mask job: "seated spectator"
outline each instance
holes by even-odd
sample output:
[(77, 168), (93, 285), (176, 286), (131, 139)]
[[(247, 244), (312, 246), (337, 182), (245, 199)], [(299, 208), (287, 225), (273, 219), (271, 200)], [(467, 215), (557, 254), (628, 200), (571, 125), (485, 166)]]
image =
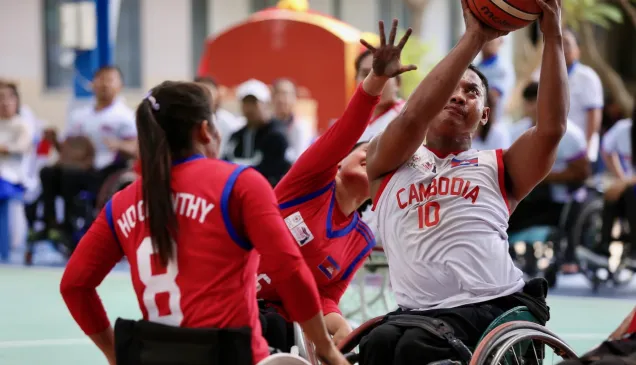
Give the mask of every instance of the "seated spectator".
[[(634, 145), (632, 141), (636, 134), (636, 129), (633, 122), (636, 117), (636, 106), (631, 119), (623, 119), (614, 124), (603, 137), (603, 142), (601, 154), (608, 170), (616, 179), (610, 187), (605, 192), (605, 203), (603, 213), (603, 223), (601, 233), (601, 240), (594, 249), (595, 254), (601, 255), (606, 262), (610, 255), (609, 246), (612, 240), (612, 230), (615, 219), (622, 216), (626, 217), (630, 227), (636, 227), (636, 193), (633, 188), (636, 184), (636, 179), (633, 175), (634, 169)], [(630, 254), (628, 265), (633, 266), (636, 261), (636, 251), (634, 247), (632, 238)]]
[(294, 114), (297, 100), (297, 87), (290, 79), (277, 79), (273, 84), (273, 101), (274, 117), (286, 127), (287, 137), (289, 144), (286, 157), (290, 162), (294, 162), (311, 144), (315, 138), (316, 134), (309, 122), (300, 118)]
[(289, 169), (291, 165), (286, 158), (288, 143), (284, 126), (279, 122), (271, 118), (270, 106), (271, 96), (270, 89), (263, 82), (252, 79), (240, 85), (237, 90), (237, 96), (240, 101), (243, 114), (246, 120), (246, 126), (231, 135), (223, 154), (225, 160), (254, 167), (258, 171), (267, 178), (271, 185), (275, 186)]
[(8, 260), (11, 239), (10, 226), (9, 202), (23, 197), (25, 177), (22, 166), (24, 158), (32, 146), (33, 134), (31, 127), (18, 113), (20, 106), (19, 94), (16, 85), (8, 82), (0, 81), (0, 201), (0, 260)]
[[(558, 145), (556, 160), (551, 171), (546, 177), (518, 206), (510, 218), (508, 232), (511, 233), (535, 226), (544, 225), (556, 227), (560, 224), (561, 216), (567, 203), (580, 202), (586, 197), (585, 180), (590, 176), (591, 166), (586, 154), (586, 141), (582, 130), (568, 121), (566, 132)], [(538, 83), (532, 82), (523, 90), (524, 106), (526, 117), (511, 126), (511, 137), (513, 141), (520, 137), (524, 132), (536, 124), (537, 112), (537, 99), (539, 87)], [(575, 255), (575, 240), (569, 238), (565, 256), (565, 263), (561, 270), (568, 272), (578, 272)], [(576, 204), (570, 207), (566, 227), (573, 225), (577, 213)]]
[[(95, 96), (94, 104), (72, 111), (68, 125), (65, 142), (61, 143), (53, 131), (47, 131), (46, 136), (56, 147), (60, 155), (60, 161), (53, 166), (42, 168), (40, 175), (43, 189), (42, 194), (45, 228), (43, 237), (69, 244), (69, 237), (73, 231), (73, 209), (86, 209), (82, 207), (76, 207), (74, 200), (81, 190), (96, 194), (104, 181), (111, 174), (128, 166), (128, 160), (137, 156), (136, 130), (134, 113), (118, 96), (122, 87), (122, 76), (120, 70), (113, 66), (105, 66), (94, 74), (93, 89)], [(59, 196), (64, 199), (65, 217), (63, 224), (59, 226), (56, 219), (55, 200)]]
[(208, 88), (212, 96), (212, 108), (215, 118), (214, 123), (221, 136), (220, 149), (223, 151), (227, 142), (233, 133), (237, 131), (245, 125), (244, 121), (227, 110), (222, 108), (221, 104), (222, 100), (219, 86), (214, 78), (208, 77), (197, 77), (194, 81), (204, 85)]

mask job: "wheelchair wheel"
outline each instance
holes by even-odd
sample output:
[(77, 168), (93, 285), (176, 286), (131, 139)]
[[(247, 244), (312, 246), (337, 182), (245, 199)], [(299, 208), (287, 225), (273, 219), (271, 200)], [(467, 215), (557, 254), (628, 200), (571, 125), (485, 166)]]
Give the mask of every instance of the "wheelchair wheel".
[[(571, 347), (548, 329), (535, 323), (523, 321), (513, 321), (501, 325), (497, 327), (484, 337), (473, 354), (470, 365), (511, 364), (537, 365), (549, 363), (555, 364), (567, 359), (578, 359), (577, 355)], [(546, 356), (546, 350), (552, 350), (553, 356)]]

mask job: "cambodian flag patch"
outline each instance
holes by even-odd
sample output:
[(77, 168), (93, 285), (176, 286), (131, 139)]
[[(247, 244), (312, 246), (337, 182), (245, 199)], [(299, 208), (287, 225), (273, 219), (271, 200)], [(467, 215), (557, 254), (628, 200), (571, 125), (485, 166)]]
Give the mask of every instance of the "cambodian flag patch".
[(327, 256), (326, 258), (318, 267), (325, 276), (330, 279), (340, 270), (340, 266), (338, 264), (331, 256)]
[(462, 166), (478, 166), (478, 157), (470, 159), (462, 160), (455, 158), (454, 157), (451, 161), (451, 168)]

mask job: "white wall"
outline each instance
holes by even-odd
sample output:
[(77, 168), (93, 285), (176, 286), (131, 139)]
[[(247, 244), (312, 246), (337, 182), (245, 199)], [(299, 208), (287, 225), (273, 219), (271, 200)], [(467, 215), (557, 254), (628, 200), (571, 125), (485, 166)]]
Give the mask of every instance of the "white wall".
[[(18, 81), (25, 103), (50, 124), (62, 127), (73, 90), (47, 90), (45, 86), (44, 32), (42, 0), (0, 0), (0, 76)], [(192, 46), (191, 2), (187, 0), (141, 0), (141, 48), (138, 55), (141, 59), (142, 87), (135, 90), (126, 90), (123, 94), (130, 105), (134, 106), (150, 87), (166, 79), (190, 79), (193, 73)], [(450, 28), (451, 22), (449, 0), (432, 0), (424, 19), (422, 37), (433, 45), (433, 57), (439, 59), (449, 50), (451, 33)], [(249, 14), (251, 0), (208, 0), (208, 22), (210, 35), (245, 19)], [(375, 32), (377, 25), (379, 8), (374, 0), (340, 0), (342, 19), (364, 31)], [(331, 15), (335, 13), (332, 0), (310, 0), (311, 8)]]

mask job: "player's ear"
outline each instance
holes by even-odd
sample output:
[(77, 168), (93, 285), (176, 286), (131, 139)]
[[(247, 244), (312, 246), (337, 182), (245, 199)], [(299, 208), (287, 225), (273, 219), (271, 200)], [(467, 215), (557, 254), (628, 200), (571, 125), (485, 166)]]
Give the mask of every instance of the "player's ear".
[(199, 142), (205, 145), (210, 143), (214, 138), (212, 130), (216, 128), (212, 127), (207, 120), (203, 120), (194, 131), (195, 137)]
[(484, 125), (487, 124), (490, 116), (491, 109), (488, 107), (484, 107), (480, 121), (480, 124)]

